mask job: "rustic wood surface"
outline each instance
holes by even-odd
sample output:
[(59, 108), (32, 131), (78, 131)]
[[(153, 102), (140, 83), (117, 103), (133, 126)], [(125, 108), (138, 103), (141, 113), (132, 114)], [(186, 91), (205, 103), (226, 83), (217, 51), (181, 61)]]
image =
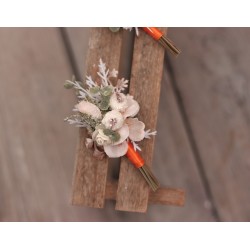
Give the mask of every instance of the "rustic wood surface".
[[(74, 175), (73, 180), (73, 195), (72, 201), (73, 205), (82, 205), (100, 208), (104, 207), (105, 201), (105, 192), (108, 169), (108, 157), (101, 161), (93, 160), (93, 153), (85, 147), (84, 140), (88, 136), (86, 129), (81, 128), (79, 131), (78, 147), (77, 145)], [(96, 82), (98, 79), (97, 74), (98, 64), (101, 57), (104, 62), (109, 62), (109, 66), (111, 69), (118, 68), (120, 59), (121, 33), (114, 34), (107, 29), (99, 28), (92, 28), (90, 32), (89, 47), (86, 62), (86, 70), (87, 74), (93, 76), (92, 79)]]
[[(155, 130), (156, 126), (160, 93), (160, 89), (163, 69), (164, 49), (160, 46), (150, 37), (146, 33), (141, 32), (140, 36), (135, 39), (130, 83), (129, 88), (129, 92), (138, 102), (140, 106), (140, 111), (138, 115), (138, 119), (144, 122), (148, 128)], [(118, 185), (116, 208), (118, 210), (126, 211), (145, 212), (147, 211), (149, 189), (148, 185), (140, 173), (126, 158), (122, 158), (121, 163)], [(147, 166), (152, 167), (154, 136), (151, 140), (147, 140), (142, 143), (142, 152), (141, 154), (144, 159)]]
[[(168, 188), (158, 188), (155, 192), (151, 190), (149, 192), (148, 198), (148, 202), (152, 204), (170, 205), (177, 206), (184, 206), (185, 204), (185, 191), (180, 189)], [(107, 182), (105, 193), (105, 195), (106, 199), (113, 200), (117, 200), (117, 195), (118, 183), (116, 182)]]
[[(0, 87), (0, 114), (1, 118), (0, 129), (0, 221), (221, 221), (250, 221), (249, 204), (250, 191), (249, 172), (249, 122), (248, 82), (250, 78), (248, 67), (249, 49), (249, 29), (229, 28), (224, 29), (212, 28), (195, 29), (195, 28), (169, 29), (169, 36), (183, 51), (176, 61), (169, 55), (170, 60), (167, 60), (161, 94), (157, 126), (158, 136), (155, 142), (155, 152), (153, 162), (154, 171), (162, 183), (174, 187), (184, 188), (188, 193), (185, 207), (178, 207), (155, 205), (149, 205), (147, 213), (143, 214), (114, 211), (114, 201), (107, 201), (104, 209), (95, 209), (70, 205), (71, 184), (75, 149), (78, 134), (76, 129), (63, 123), (63, 118), (69, 114), (76, 101), (72, 92), (65, 91), (62, 87), (64, 80), (70, 78), (73, 72), (71, 64), (65, 49), (65, 43), (58, 29), (36, 29), (32, 28), (26, 29), (0, 28)], [(75, 53), (76, 63), (83, 76), (84, 56), (86, 59), (86, 28), (68, 28), (72, 49)]]

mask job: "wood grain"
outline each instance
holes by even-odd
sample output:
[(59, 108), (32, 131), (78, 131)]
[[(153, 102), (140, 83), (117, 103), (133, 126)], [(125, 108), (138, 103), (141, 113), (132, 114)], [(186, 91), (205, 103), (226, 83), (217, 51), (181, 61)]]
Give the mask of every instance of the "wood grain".
[[(185, 200), (185, 191), (180, 189), (168, 188), (160, 188), (155, 192), (154, 192), (150, 190), (149, 195), (149, 203), (154, 204), (168, 205), (179, 206), (184, 206)], [(116, 200), (117, 196), (117, 192), (118, 184), (117, 182), (107, 182), (105, 195), (106, 199), (115, 200)]]
[[(138, 117), (141, 120), (146, 124), (146, 128), (155, 129), (157, 120), (159, 98), (160, 94), (160, 87), (162, 76), (164, 53), (164, 49), (150, 37), (142, 32), (141, 33), (140, 37), (135, 40), (134, 49), (134, 53), (132, 65), (131, 79), (130, 83), (129, 92), (137, 100), (140, 105), (140, 111)], [(140, 212), (146, 212), (147, 208), (149, 188), (147, 184), (137, 169), (125, 159), (122, 159), (121, 164), (118, 186), (116, 208), (118, 210)], [(153, 157), (154, 139), (142, 143), (142, 155), (145, 161), (146, 165), (151, 166)]]
[[(250, 51), (250, 34), (249, 29), (239, 28), (179, 29), (177, 28), (172, 30), (173, 38), (179, 43), (183, 50), (184, 54), (177, 63), (173, 61), (173, 63), (177, 86), (180, 92), (182, 99), (198, 149), (201, 160), (201, 164), (200, 168), (203, 170), (212, 194), (212, 198), (218, 212), (221, 221), (250, 221), (250, 198), (249, 194), (250, 188), (250, 159), (249, 155), (250, 143), (250, 136), (249, 132), (250, 126), (250, 101), (249, 97), (250, 93), (249, 81), (250, 77), (249, 65)], [(190, 40), (188, 45), (185, 40)]]
[[(104, 207), (105, 199), (105, 191), (108, 168), (108, 162), (107, 158), (102, 161), (93, 160), (92, 152), (87, 149), (84, 144), (84, 141), (87, 136), (87, 133), (85, 129), (80, 129), (79, 134), (79, 138), (76, 153), (75, 168), (73, 180), (73, 184), (72, 203), (75, 205), (81, 205), (100, 208)], [(121, 34), (119, 33), (114, 34), (107, 29), (103, 28), (93, 28), (90, 32), (89, 48), (86, 63), (86, 74), (92, 76), (95, 81), (97, 78), (97, 68), (100, 57), (105, 63), (106, 61), (108, 67), (117, 69), (119, 65), (121, 40)]]
[[(56, 29), (30, 28), (26, 29), (0, 28), (0, 55), (0, 115), (1, 119), (0, 128), (0, 221), (215, 221), (209, 206), (213, 201), (209, 200), (205, 192), (204, 185), (194, 158), (173, 89), (167, 71), (162, 85), (157, 128), (158, 134), (156, 138), (153, 165), (153, 170), (162, 184), (186, 189), (187, 199), (184, 207), (149, 205), (147, 213), (134, 213), (114, 211), (114, 202), (108, 201), (105, 208), (101, 210), (70, 205), (70, 197), (73, 161), (77, 136), (77, 129), (63, 123), (63, 118), (69, 114), (76, 101), (72, 92), (65, 91), (62, 87), (64, 80), (70, 78), (72, 73), (59, 33)], [(199, 149), (202, 148), (202, 162), (213, 191), (214, 200), (222, 220), (249, 221), (249, 197), (248, 130), (249, 105), (247, 96), (249, 92), (247, 83), (250, 78), (248, 66), (249, 50), (249, 29), (201, 29), (184, 29), (169, 29), (169, 36), (183, 51), (177, 60), (173, 60), (175, 75), (188, 115), (192, 120), (192, 129)], [(69, 34), (75, 41), (72, 48), (76, 48), (79, 65), (83, 67), (85, 35), (80, 28)]]
[[(155, 167), (153, 171), (157, 176), (162, 184), (174, 187), (180, 187), (186, 189), (187, 197), (185, 206), (180, 208), (172, 206), (150, 205), (147, 213), (134, 213), (114, 211), (114, 202), (110, 201), (106, 201), (106, 207), (102, 210), (94, 210), (97, 218), (101, 218), (110, 221), (214, 221), (209, 204), (211, 204), (206, 195), (193, 155), (178, 106), (172, 87), (167, 70), (164, 70), (163, 80), (161, 88), (161, 92), (157, 127), (158, 136), (156, 137), (153, 164)], [(81, 48), (82, 44), (81, 40), (85, 36), (84, 33), (79, 31), (79, 33), (71, 32), (72, 48)], [(81, 54), (77, 53), (76, 56), (79, 57), (80, 65), (83, 63)], [(192, 39), (188, 37), (185, 41), (191, 46)], [(186, 54), (182, 54), (176, 60), (176, 64), (182, 57)], [(172, 36), (172, 29), (170, 29), (170, 39)], [(185, 67), (185, 65), (179, 65), (179, 67)], [(82, 208), (84, 211), (88, 208)], [(93, 212), (88, 210), (88, 213)], [(86, 219), (84, 216), (82, 219)], [(81, 39), (79, 34), (81, 34)]]

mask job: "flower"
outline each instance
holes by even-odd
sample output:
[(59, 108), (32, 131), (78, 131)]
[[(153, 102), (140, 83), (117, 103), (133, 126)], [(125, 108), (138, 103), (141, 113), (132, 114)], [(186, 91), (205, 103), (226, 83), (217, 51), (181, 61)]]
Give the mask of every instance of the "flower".
[(156, 131), (149, 130), (145, 131), (145, 124), (134, 117), (138, 114), (140, 107), (138, 103), (131, 95), (122, 93), (128, 86), (128, 80), (124, 79), (116, 79), (116, 85), (115, 80), (110, 78), (117, 78), (118, 73), (115, 69), (111, 70), (107, 69), (106, 65), (100, 58), (97, 75), (99, 78), (96, 83), (89, 75), (87, 78), (86, 85), (72, 79), (72, 81), (67, 81), (65, 87), (73, 88), (77, 91), (77, 95), (79, 102), (73, 110), (79, 112), (76, 114), (64, 119), (71, 124), (74, 124), (78, 127), (86, 127), (89, 134), (92, 138), (86, 138), (85, 142), (86, 148), (93, 150), (93, 155), (99, 159), (102, 159), (106, 155), (112, 158), (120, 157), (126, 154), (128, 149), (128, 140), (130, 140), (133, 145), (135, 150), (141, 150), (137, 143), (145, 138), (149, 138), (154, 135), (156, 135)]
[(115, 110), (113, 110), (108, 112), (107, 112), (102, 120), (102, 124), (104, 124), (106, 128), (114, 130), (116, 130), (122, 127), (123, 123), (124, 123), (124, 119), (122, 115), (119, 111)]
[(129, 138), (133, 141), (140, 141), (144, 139), (145, 135), (145, 133), (144, 128), (145, 130), (145, 124), (142, 122), (137, 119), (139, 118), (127, 118), (125, 121), (125, 122), (128, 126), (129, 130)]
[(97, 141), (96, 142), (99, 146), (103, 146), (107, 144), (110, 144), (111, 142), (110, 138), (106, 135), (104, 133), (102, 129), (98, 129), (96, 130), (95, 130), (92, 136), (93, 140)]
[(86, 114), (90, 116), (95, 119), (101, 119), (102, 117), (102, 115), (100, 109), (95, 105), (87, 101), (82, 100), (84, 101), (79, 102), (75, 107), (78, 111), (84, 114)]
[(105, 153), (109, 156), (109, 157), (114, 158), (120, 157), (126, 154), (127, 150), (127, 143), (126, 139), (128, 138), (129, 134), (129, 128), (127, 124), (124, 124), (121, 128), (116, 131), (117, 132), (119, 133), (120, 137), (120, 138), (117, 142), (109, 144), (103, 145)]
[(123, 156), (127, 153), (128, 147), (127, 141), (125, 141), (117, 145), (108, 145), (104, 146), (104, 150), (107, 155), (111, 158), (115, 158)]
[(113, 143), (113, 145), (117, 145), (123, 142), (128, 138), (129, 134), (129, 128), (127, 124), (124, 124), (118, 131), (117, 129), (118, 134), (119, 132), (120, 138), (117, 142)]
[(128, 106), (123, 113), (123, 117), (125, 118), (130, 117), (134, 117), (138, 113), (140, 108), (138, 102), (133, 99), (133, 96), (129, 95), (127, 95), (127, 102)]
[(125, 110), (128, 106), (127, 100), (127, 96), (126, 96), (122, 93), (116, 92), (114, 93), (113, 93), (110, 99), (110, 106), (112, 109), (113, 110), (117, 110), (121, 112), (124, 112)]

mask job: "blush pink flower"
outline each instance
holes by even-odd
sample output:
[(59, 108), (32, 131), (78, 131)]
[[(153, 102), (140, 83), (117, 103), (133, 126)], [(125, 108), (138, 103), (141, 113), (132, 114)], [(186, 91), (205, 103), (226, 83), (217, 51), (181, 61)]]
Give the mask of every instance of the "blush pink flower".
[(95, 105), (89, 102), (82, 100), (84, 101), (79, 102), (75, 107), (78, 111), (84, 114), (90, 115), (92, 118), (97, 119), (101, 119), (102, 117), (102, 115), (100, 109)]
[(129, 130), (129, 138), (133, 141), (140, 141), (144, 139), (145, 133), (144, 128), (145, 130), (145, 124), (142, 122), (137, 119), (139, 118), (127, 118), (125, 121), (125, 122), (128, 126)]
[(131, 117), (133, 117), (137, 115), (139, 111), (140, 108), (138, 102), (133, 99), (133, 96), (129, 95), (127, 95), (127, 108), (124, 110), (123, 115), (124, 118)]

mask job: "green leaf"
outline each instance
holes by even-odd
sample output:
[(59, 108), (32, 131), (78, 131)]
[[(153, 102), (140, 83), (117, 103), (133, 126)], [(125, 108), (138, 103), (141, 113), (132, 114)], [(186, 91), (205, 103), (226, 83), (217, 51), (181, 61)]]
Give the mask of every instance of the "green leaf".
[(104, 111), (108, 110), (109, 106), (110, 96), (106, 97), (102, 96), (101, 102), (99, 104), (99, 108)]
[(94, 95), (98, 93), (99, 93), (100, 89), (100, 87), (98, 86), (94, 87), (93, 87), (89, 89), (90, 94)]
[(120, 137), (120, 134), (117, 132), (110, 129), (104, 129), (103, 132), (105, 135), (109, 137), (112, 142), (113, 143), (119, 141)]
[(102, 88), (101, 91), (101, 95), (105, 96), (106, 97), (111, 95), (113, 91), (113, 88), (109, 86), (106, 86)]
[(73, 88), (74, 85), (73, 85), (71, 81), (67, 80), (66, 81), (64, 84), (64, 88), (69, 89)]
[(120, 29), (120, 27), (109, 27), (109, 29), (113, 32), (118, 32)]

